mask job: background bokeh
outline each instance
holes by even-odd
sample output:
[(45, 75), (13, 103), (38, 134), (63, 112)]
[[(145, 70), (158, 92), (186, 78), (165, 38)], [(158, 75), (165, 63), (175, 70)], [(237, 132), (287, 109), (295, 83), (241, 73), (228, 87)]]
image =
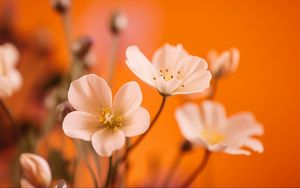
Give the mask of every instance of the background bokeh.
[[(95, 0), (73, 0), (72, 12), (73, 37), (90, 36), (94, 43), (93, 50), (96, 55), (96, 64), (92, 71), (104, 77), (110, 52), (111, 38), (108, 27), (111, 14), (115, 10), (120, 10), (128, 19), (128, 28), (122, 33), (118, 50), (117, 69), (113, 82), (113, 88), (115, 92), (125, 81), (136, 80), (140, 83), (144, 97), (143, 104), (153, 116), (158, 108), (161, 100), (156, 91), (138, 80), (125, 65), (125, 51), (128, 45), (136, 44), (150, 57), (155, 50), (167, 42), (173, 44), (181, 43), (192, 54), (205, 57), (208, 51), (214, 48), (220, 51), (235, 47), (239, 48), (241, 55), (240, 65), (236, 73), (220, 82), (217, 94), (216, 100), (224, 104), (229, 115), (242, 111), (252, 111), (256, 116), (257, 120), (263, 124), (265, 129), (265, 134), (261, 139), (265, 147), (265, 152), (261, 154), (253, 153), (250, 157), (242, 156), (231, 156), (223, 154), (214, 154), (203, 174), (194, 182), (194, 186), (209, 186), (230, 187), (235, 186), (258, 187), (300, 186), (300, 135), (299, 111), (300, 101), (299, 77), (300, 63), (300, 1), (294, 0), (285, 1), (235, 0), (187, 0), (183, 1), (165, 0), (138, 1), (122, 0), (111, 1)], [(0, 0), (0, 24), (7, 23), (14, 33), (5, 34), (16, 36), (18, 42), (26, 37), (26, 44), (36, 40), (41, 45), (50, 46), (52, 57), (47, 61), (41, 61), (37, 58), (31, 58), (27, 53), (22, 53), (20, 68), (23, 75), (25, 84), (22, 89), (7, 101), (16, 116), (20, 118), (32, 113), (41, 113), (34, 106), (26, 105), (29, 99), (32, 84), (35, 79), (44, 79), (45, 74), (40, 67), (49, 66), (55, 72), (66, 71), (68, 67), (68, 56), (60, 18), (52, 9), (48, 0)], [(182, 138), (174, 118), (174, 109), (187, 99), (178, 96), (170, 98), (158, 122), (144, 141), (131, 155), (131, 171), (129, 175), (129, 185), (138, 185), (144, 182), (157, 182), (160, 176), (166, 173), (171, 161), (179, 147)], [(202, 156), (202, 152), (200, 148), (186, 157), (175, 179), (181, 181), (193, 169)], [(9, 178), (4, 169), (9, 168), (5, 164), (11, 149), (9, 148), (0, 153), (0, 185), (9, 184)], [(84, 185), (90, 181), (88, 176), (77, 185)], [(1, 41), (10, 41), (9, 38), (2, 37)], [(10, 12), (10, 16), (5, 18), (5, 12)], [(56, 134), (63, 135), (61, 130), (57, 130)], [(23, 41), (19, 46), (26, 46)], [(157, 161), (149, 164), (148, 160)]]

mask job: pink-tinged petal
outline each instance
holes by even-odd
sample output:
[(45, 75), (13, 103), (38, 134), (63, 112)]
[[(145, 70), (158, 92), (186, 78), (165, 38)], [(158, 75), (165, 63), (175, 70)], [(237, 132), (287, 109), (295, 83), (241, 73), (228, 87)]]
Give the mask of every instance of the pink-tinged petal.
[(250, 138), (248, 139), (244, 142), (243, 146), (247, 147), (253, 150), (254, 151), (259, 152), (257, 153), (262, 153), (264, 151), (264, 147), (262, 143), (258, 139)]
[(113, 152), (122, 148), (122, 147), (125, 143), (125, 137), (124, 132), (118, 129), (116, 129), (106, 128), (96, 132), (92, 137), (92, 143), (93, 147), (97, 153), (101, 156), (111, 156)]
[(207, 100), (205, 101), (204, 101), (202, 105), (203, 115), (203, 121), (205, 122), (206, 128), (210, 129), (208, 130), (216, 131), (221, 133), (224, 131), (227, 120), (226, 119), (226, 113), (224, 108), (223, 105), (217, 102)]
[(152, 59), (153, 63), (159, 71), (160, 69), (164, 70), (167, 69), (171, 70), (175, 70), (177, 72), (176, 68), (185, 60), (187, 56), (190, 56), (188, 54), (183, 48), (181, 44), (179, 44), (175, 46), (169, 44), (165, 44), (165, 45), (157, 50), (154, 54)]
[(0, 98), (10, 97), (8, 96), (12, 95), (13, 90), (12, 89), (10, 85), (10, 83), (7, 77), (3, 77), (5, 78), (0, 77)]
[(184, 62), (181, 63), (179, 78), (184, 80), (185, 81), (194, 74), (197, 73), (201, 73), (207, 71), (208, 65), (206, 61), (202, 58), (196, 56), (192, 56), (190, 55), (186, 57)]
[(251, 136), (257, 136), (262, 135), (264, 131), (262, 125), (258, 124), (254, 116), (251, 112), (242, 112), (228, 118), (228, 121), (225, 133), (226, 138), (227, 142), (236, 142), (236, 140), (243, 140), (248, 137)]
[(161, 77), (157, 77), (155, 81), (156, 81), (157, 88), (160, 93), (167, 96), (170, 95), (174, 95), (173, 91), (175, 91), (178, 87), (182, 87), (181, 86), (182, 81), (181, 80), (173, 79), (172, 79), (168, 81), (165, 80)]
[(35, 187), (47, 187), (50, 185), (51, 181), (51, 173), (50, 168), (46, 160), (39, 156), (34, 154), (28, 153), (23, 153), (20, 158), (20, 162), (23, 176), (26, 181), (22, 180), (24, 185), (27, 183), (32, 185)]
[(228, 65), (230, 65), (230, 55), (231, 55), (229, 51), (225, 51), (219, 55), (215, 60), (211, 62), (211, 66), (210, 67), (213, 74), (217, 74), (221, 72), (219, 71), (224, 71), (226, 70)]
[(206, 72), (201, 72), (193, 74), (184, 81), (182, 83), (183, 87), (178, 87), (173, 93), (173, 95), (180, 94), (187, 94), (200, 93), (204, 91), (205, 89), (209, 88), (211, 77), (212, 77), (209, 71), (204, 71)]
[(111, 108), (112, 104), (112, 96), (110, 87), (107, 84), (105, 80), (98, 76), (94, 74), (91, 74), (83, 76), (82, 77), (72, 82), (69, 89), (68, 94), (68, 99), (71, 105), (77, 110), (87, 112), (94, 115), (98, 115), (99, 111), (103, 108), (107, 108), (105, 107)]
[(125, 117), (125, 121), (123, 126), (119, 128), (125, 133), (126, 138), (127, 137), (131, 137), (136, 136), (142, 134), (148, 130), (150, 123), (150, 116), (147, 110), (141, 107), (140, 107)]
[(123, 85), (119, 90), (115, 96), (113, 104), (113, 112), (119, 114), (123, 114), (121, 115), (126, 116), (128, 114), (129, 114), (138, 108), (139, 108), (142, 102), (142, 93), (140, 88), (137, 82), (132, 81)]
[(188, 103), (181, 107), (176, 109), (175, 114), (175, 116), (181, 132), (185, 138), (194, 144), (203, 144), (203, 141), (199, 143), (199, 141), (201, 141), (200, 137), (202, 129), (203, 129), (203, 124), (200, 115), (200, 111), (198, 106), (194, 104), (190, 103)]
[(224, 152), (225, 153), (233, 155), (246, 155), (248, 156), (252, 153), (249, 151), (237, 148), (233, 148), (229, 147), (225, 149)]
[(153, 76), (154, 77), (156, 73), (156, 71), (153, 66), (150, 62), (139, 49), (137, 46), (131, 46), (127, 48), (126, 53), (127, 60), (126, 61), (127, 66), (128, 66), (133, 73), (143, 81), (151, 86), (155, 87)]
[(93, 115), (85, 112), (77, 111), (73, 111), (66, 116), (63, 122), (63, 129), (65, 134), (73, 138), (84, 139), (82, 140), (90, 141), (94, 133), (104, 127), (99, 123), (99, 122), (96, 116)]
[(33, 188), (36, 186), (33, 185), (28, 181), (24, 178), (21, 178), (20, 182), (21, 188)]
[(237, 48), (233, 48), (230, 50), (231, 54), (231, 72), (233, 72), (237, 69), (240, 59), (240, 54), (238, 49)]

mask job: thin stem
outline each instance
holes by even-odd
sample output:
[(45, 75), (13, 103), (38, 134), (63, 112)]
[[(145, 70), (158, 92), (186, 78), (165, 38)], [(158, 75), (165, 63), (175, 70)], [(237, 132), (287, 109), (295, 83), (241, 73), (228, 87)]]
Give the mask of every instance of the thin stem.
[(113, 79), (114, 71), (115, 73), (116, 61), (117, 53), (119, 37), (117, 34), (113, 34), (112, 43), (111, 52), (111, 56), (109, 62), (108, 74), (108, 78), (107, 80), (109, 85), (111, 86), (111, 84)]
[(83, 160), (87, 168), (91, 175), (94, 182), (94, 186), (97, 188), (99, 187), (98, 184), (96, 176), (94, 172), (93, 171), (91, 164), (90, 164), (85, 156), (85, 152), (86, 153), (83, 148), (81, 142), (82, 141), (78, 141), (74, 140), (74, 141), (79, 152), (80, 156)]
[(210, 151), (206, 149), (204, 155), (203, 159), (199, 165), (186, 180), (181, 186), (178, 187), (189, 187), (191, 184), (204, 169), (207, 164), (208, 160), (210, 156)]
[[(99, 162), (97, 153), (93, 150), (94, 151), (91, 151), (95, 162), (98, 175), (98, 178), (100, 181), (101, 182), (101, 175), (100, 162)], [(100, 185), (100, 187), (102, 187), (101, 183)]]
[(178, 168), (179, 167), (185, 153), (181, 151), (179, 152), (178, 152), (172, 163), (171, 167), (164, 182), (162, 187), (167, 187), (171, 179), (172, 179), (176, 172)]
[(2, 109), (3, 109), (7, 116), (13, 129), (15, 130), (18, 140), (21, 138), (21, 134), (19, 128), (18, 130), (18, 126), (17, 126), (15, 121), (12, 115), (12, 114), (9, 109), (5, 104), (4, 101), (0, 100), (0, 105)]
[(151, 122), (149, 128), (146, 133), (145, 133), (139, 137), (137, 141), (130, 146), (127, 150), (125, 154), (121, 160), (121, 161), (125, 161), (127, 158), (130, 152), (141, 143), (141, 142), (150, 131), (155, 123), (159, 117), (164, 107), (166, 100), (167, 97), (165, 96), (164, 95), (159, 109), (155, 116)]
[(109, 166), (107, 174), (107, 176), (104, 188), (108, 188), (110, 184), (111, 177), (113, 173), (112, 174), (113, 170), (113, 158), (111, 155), (109, 158)]

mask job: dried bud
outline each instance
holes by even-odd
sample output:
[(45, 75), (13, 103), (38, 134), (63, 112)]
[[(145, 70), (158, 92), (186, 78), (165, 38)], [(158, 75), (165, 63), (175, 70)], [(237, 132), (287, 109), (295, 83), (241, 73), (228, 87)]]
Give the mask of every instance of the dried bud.
[(54, 188), (67, 188), (67, 182), (65, 180), (61, 179), (62, 180), (59, 180), (57, 184)]
[(60, 123), (62, 123), (66, 115), (71, 112), (75, 110), (67, 100), (66, 102), (64, 102), (58, 105), (56, 110), (57, 112), (57, 116), (59, 124)]
[(79, 39), (73, 43), (72, 48), (73, 53), (79, 58), (81, 59), (85, 57), (88, 53), (92, 45), (92, 40), (88, 37), (83, 37)]
[(192, 144), (188, 141), (186, 140), (182, 143), (181, 148), (182, 153), (183, 152), (187, 152), (191, 150), (192, 148)]
[(27, 153), (23, 153), (20, 158), (21, 169), (22, 173), (21, 183), (21, 187), (49, 187), (51, 182), (51, 173), (50, 168), (46, 160), (39, 156), (34, 154)]
[(218, 78), (227, 76), (233, 73), (237, 68), (239, 63), (240, 55), (238, 49), (234, 48), (230, 49), (232, 50), (225, 51), (222, 53), (218, 55), (216, 51), (210, 51), (208, 55), (208, 60), (210, 64), (210, 70), (213, 76)]
[(112, 16), (110, 24), (110, 28), (112, 33), (114, 34), (118, 34), (124, 30), (127, 26), (127, 19), (124, 15), (119, 12), (115, 12)]
[(50, 0), (53, 7), (57, 12), (62, 14), (65, 13), (70, 6), (71, 4), (71, 0)]

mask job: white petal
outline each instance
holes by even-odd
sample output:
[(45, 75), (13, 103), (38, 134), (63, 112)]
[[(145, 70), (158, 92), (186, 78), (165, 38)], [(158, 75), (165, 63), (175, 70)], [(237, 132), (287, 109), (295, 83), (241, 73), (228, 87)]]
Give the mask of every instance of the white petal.
[(228, 118), (228, 121), (225, 133), (226, 138), (227, 142), (232, 143), (238, 142), (238, 140), (242, 140), (242, 141), (246, 138), (250, 136), (261, 135), (263, 134), (263, 128), (260, 124), (256, 122), (255, 118), (251, 112), (242, 112)]
[(12, 95), (13, 90), (10, 84), (10, 82), (8, 78), (6, 77), (2, 78), (1, 76), (0, 79), (0, 98), (10, 97), (8, 96)]
[(203, 141), (200, 140), (201, 131), (203, 128), (203, 124), (200, 115), (200, 111), (198, 106), (194, 104), (190, 103), (188, 103), (181, 107), (176, 109), (175, 114), (175, 116), (181, 132), (186, 139), (195, 144), (203, 144)]
[(22, 83), (22, 79), (21, 75), (19, 71), (15, 69), (14, 69), (10, 71), (8, 75), (9, 81), (10, 79), (11, 87), (14, 89), (12, 90), (17, 90), (21, 87)]
[(222, 133), (225, 128), (226, 122), (227, 122), (226, 117), (226, 113), (224, 108), (223, 105), (217, 102), (207, 100), (205, 101), (204, 101), (202, 105), (203, 111), (203, 120), (205, 123), (206, 127), (210, 130), (215, 130)]
[(246, 150), (235, 148), (227, 148), (224, 150), (224, 154), (225, 153), (233, 155), (245, 155), (249, 156), (251, 153), (251, 152)]
[(157, 77), (155, 81), (156, 81), (157, 88), (160, 93), (164, 95), (171, 95), (175, 94), (172, 92), (174, 91), (181, 85), (182, 81), (180, 80), (175, 79), (175, 78), (168, 81), (166, 81), (161, 77)]
[(149, 128), (150, 122), (150, 116), (147, 110), (141, 107), (140, 107), (125, 117), (125, 121), (124, 126), (120, 127), (120, 129), (124, 132), (126, 137), (130, 137), (139, 135), (144, 133)]
[(209, 88), (210, 82), (210, 81), (212, 77), (209, 71), (204, 71), (206, 72), (202, 72), (193, 74), (188, 78), (184, 81), (181, 83), (185, 86), (183, 87), (179, 87), (173, 92), (174, 96), (176, 94), (185, 94), (200, 93), (204, 91), (205, 89)]
[(179, 44), (175, 46), (169, 44), (165, 44), (165, 45), (157, 50), (154, 54), (152, 59), (153, 63), (157, 68), (158, 70), (162, 69), (164, 70), (166, 69), (173, 70), (176, 72), (177, 72), (176, 68), (182, 63), (187, 56), (189, 56), (188, 54), (183, 48), (181, 44)]
[(227, 145), (223, 143), (217, 143), (219, 144), (209, 145), (208, 143), (207, 147), (209, 151), (214, 152), (220, 152), (227, 148)]
[(243, 146), (247, 147), (259, 153), (261, 153), (265, 150), (264, 149), (262, 142), (258, 140), (253, 138), (251, 138), (247, 139), (244, 143)]
[(90, 141), (93, 134), (100, 129), (103, 128), (100, 124), (96, 116), (93, 115), (85, 112), (77, 111), (73, 111), (66, 116), (63, 122), (63, 129), (66, 135), (67, 135), (74, 138), (82, 139), (88, 141)]
[(122, 148), (122, 147), (125, 143), (125, 136), (123, 132), (121, 130), (117, 129), (106, 128), (96, 132), (92, 137), (92, 143), (93, 147), (97, 153), (101, 156), (110, 156), (116, 150), (118, 150)]
[(137, 82), (132, 81), (125, 84), (121, 87), (115, 96), (113, 104), (113, 112), (119, 114), (123, 114), (121, 115), (125, 116), (140, 107), (140, 106), (142, 102), (142, 93), (140, 88)]
[(19, 59), (19, 53), (16, 47), (13, 45), (9, 43), (5, 43), (1, 48), (1, 54), (5, 65), (7, 69), (10, 69), (16, 66), (16, 64)]
[(153, 66), (150, 62), (139, 49), (139, 48), (135, 46), (131, 46), (127, 48), (126, 53), (127, 60), (126, 61), (127, 66), (129, 67), (134, 74), (146, 83), (150, 85), (151, 86), (155, 87), (155, 86), (153, 78), (156, 73), (156, 71)]
[(107, 84), (105, 80), (98, 76), (94, 74), (91, 74), (83, 76), (82, 77), (72, 82), (69, 89), (68, 94), (68, 99), (71, 105), (77, 110), (87, 112), (91, 114), (97, 115), (101, 109), (106, 107), (111, 108), (112, 104), (112, 96), (110, 87)]

